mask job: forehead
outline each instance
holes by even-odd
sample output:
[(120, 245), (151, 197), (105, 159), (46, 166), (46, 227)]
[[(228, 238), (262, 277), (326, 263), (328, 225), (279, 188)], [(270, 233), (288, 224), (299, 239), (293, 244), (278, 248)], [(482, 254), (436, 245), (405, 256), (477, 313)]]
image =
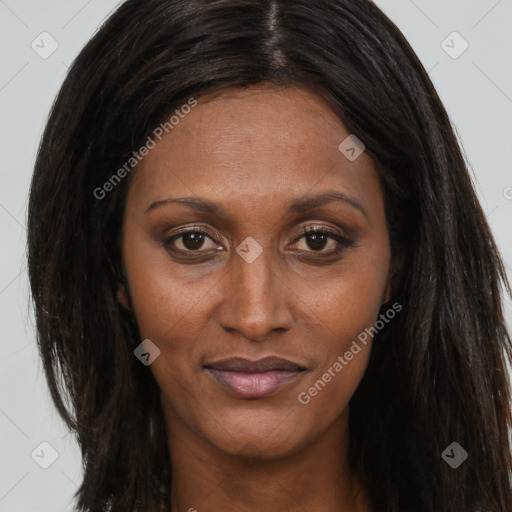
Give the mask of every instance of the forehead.
[(140, 164), (130, 188), (130, 194), (143, 204), (176, 195), (213, 197), (227, 204), (236, 198), (242, 201), (261, 204), (261, 200), (272, 198), (276, 199), (308, 193), (318, 187), (327, 188), (337, 187), (342, 193), (370, 196), (376, 192), (376, 175), (371, 157), (363, 153), (352, 162), (337, 148), (350, 134), (341, 121), (321, 97), (310, 91), (300, 88), (276, 88), (269, 85), (244, 89), (229, 90), (198, 99), (197, 105), (181, 116), (174, 128), (159, 141)]

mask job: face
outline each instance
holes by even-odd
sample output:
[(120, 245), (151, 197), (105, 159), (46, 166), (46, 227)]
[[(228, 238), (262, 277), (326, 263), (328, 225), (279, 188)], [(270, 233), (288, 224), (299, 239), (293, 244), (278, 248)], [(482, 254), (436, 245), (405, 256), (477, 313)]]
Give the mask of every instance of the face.
[[(252, 454), (255, 449), (260, 456), (276, 457), (306, 447), (346, 417), (349, 401), (364, 373), (371, 348), (371, 337), (348, 361), (346, 355), (359, 335), (376, 322), (381, 304), (389, 299), (390, 248), (382, 192), (371, 158), (365, 153), (351, 160), (338, 147), (350, 134), (324, 101), (315, 94), (299, 88), (258, 88), (224, 91), (219, 96), (202, 98), (146, 156), (139, 166), (128, 191), (123, 230), (123, 258), (129, 290), (121, 288), (118, 295), (127, 308), (128, 296), (143, 339), (150, 339), (161, 351), (150, 367), (160, 387), (164, 414), (170, 431), (205, 441), (228, 454)], [(256, 362), (269, 356), (286, 361)], [(229, 358), (243, 358), (246, 362), (232, 362)]]

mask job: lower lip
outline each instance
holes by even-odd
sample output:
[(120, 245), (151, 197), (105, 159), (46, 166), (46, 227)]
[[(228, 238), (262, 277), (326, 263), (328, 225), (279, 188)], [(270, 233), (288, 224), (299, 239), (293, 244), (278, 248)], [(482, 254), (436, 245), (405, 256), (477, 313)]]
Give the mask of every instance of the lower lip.
[(207, 370), (214, 379), (229, 390), (233, 394), (239, 398), (250, 399), (262, 398), (273, 394), (299, 376), (304, 371), (289, 371), (275, 370), (259, 373), (247, 373), (235, 371), (218, 370), (213, 368), (207, 368)]

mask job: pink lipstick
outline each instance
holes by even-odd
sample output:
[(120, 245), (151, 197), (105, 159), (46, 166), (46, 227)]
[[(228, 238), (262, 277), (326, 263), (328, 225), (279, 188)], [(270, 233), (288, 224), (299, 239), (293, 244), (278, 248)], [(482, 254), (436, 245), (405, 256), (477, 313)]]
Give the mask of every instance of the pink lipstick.
[(210, 363), (204, 366), (210, 375), (233, 395), (239, 398), (248, 399), (255, 399), (270, 396), (294, 380), (307, 369), (289, 360), (273, 356), (269, 356), (255, 361), (242, 358), (232, 358)]

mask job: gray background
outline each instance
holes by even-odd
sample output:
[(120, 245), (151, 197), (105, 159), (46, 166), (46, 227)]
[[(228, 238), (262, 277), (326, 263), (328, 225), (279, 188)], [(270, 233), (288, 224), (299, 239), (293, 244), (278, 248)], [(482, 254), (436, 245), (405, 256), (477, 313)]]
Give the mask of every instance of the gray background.
[[(2, 239), (0, 258), (0, 323), (2, 330), (0, 368), (0, 511), (72, 511), (71, 497), (81, 479), (81, 456), (74, 439), (66, 432), (51, 403), (36, 349), (33, 319), (29, 301), (25, 254), (27, 192), (39, 140), (48, 112), (69, 65), (106, 16), (118, 3), (108, 0), (50, 0), (43, 2), (24, 0), (0, 0), (1, 30), (4, 38), (0, 82), (0, 105), (2, 119), (0, 193), (0, 224)], [(512, 0), (381, 0), (376, 2), (402, 30), (428, 71), (458, 132), (473, 172), (476, 189), (508, 268), (512, 261), (512, 238), (510, 226), (512, 218), (512, 31)], [(30, 46), (34, 40), (40, 53), (51, 49), (51, 40), (41, 32), (48, 32), (59, 46), (48, 58), (43, 58)], [(58, 457), (47, 470), (38, 465), (51, 462), (51, 449), (39, 446), (46, 441), (57, 451)], [(470, 47), (457, 58), (451, 58), (464, 48), (463, 39), (449, 35), (457, 31)], [(511, 326), (512, 305), (507, 301), (507, 319)]]

